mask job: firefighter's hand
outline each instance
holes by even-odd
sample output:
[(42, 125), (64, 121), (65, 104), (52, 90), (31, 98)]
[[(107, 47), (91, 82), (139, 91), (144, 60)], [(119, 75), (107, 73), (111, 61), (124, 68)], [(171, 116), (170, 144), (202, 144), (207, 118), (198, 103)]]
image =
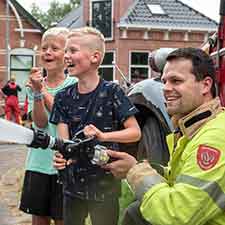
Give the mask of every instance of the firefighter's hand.
[(90, 124), (84, 127), (84, 133), (86, 137), (95, 137), (100, 141), (104, 141), (105, 137), (104, 133), (94, 126), (95, 125)]
[(40, 92), (42, 90), (43, 86), (43, 76), (42, 71), (41, 69), (37, 67), (33, 67), (31, 70), (29, 78), (30, 84), (32, 85), (32, 89), (33, 91)]
[[(151, 185), (152, 184), (154, 184), (154, 182), (158, 182), (159, 180), (163, 181), (165, 179), (159, 175), (155, 169), (153, 169), (147, 160), (145, 160), (135, 165), (131, 168), (127, 174), (127, 180), (130, 185), (132, 189), (132, 190), (136, 192), (139, 188), (139, 187), (143, 185), (143, 180), (146, 178), (151, 179), (151, 177), (153, 177)], [(148, 186), (149, 188), (151, 187), (149, 186)], [(156, 178), (157, 176), (157, 180)]]
[(126, 178), (128, 172), (135, 164), (136, 166), (137, 161), (135, 158), (127, 153), (123, 152), (119, 152), (108, 150), (107, 149), (107, 153), (111, 158), (115, 159), (110, 163), (106, 164), (103, 168), (111, 171), (112, 174), (117, 178), (121, 179)]

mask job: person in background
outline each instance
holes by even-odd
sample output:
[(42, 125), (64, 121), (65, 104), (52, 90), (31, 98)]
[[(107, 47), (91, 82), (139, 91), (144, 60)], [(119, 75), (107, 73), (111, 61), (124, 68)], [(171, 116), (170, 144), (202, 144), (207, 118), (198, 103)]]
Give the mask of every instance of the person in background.
[[(45, 68), (47, 75), (43, 77), (43, 69), (35, 67), (31, 69), (27, 90), (28, 100), (28, 114), (31, 115), (33, 122), (32, 126), (36, 129), (40, 129), (52, 136), (56, 136), (56, 126), (48, 122), (48, 120), (52, 107), (55, 94), (67, 86), (75, 83), (76, 79), (65, 75), (64, 72), (65, 65), (64, 60), (64, 50), (68, 32), (67, 28), (51, 28), (43, 34), (41, 42), (41, 50), (40, 57), (43, 68)], [(63, 225), (62, 204), (62, 186), (58, 181), (57, 171), (53, 166), (53, 151), (50, 149), (36, 149), (30, 148), (28, 151), (25, 168), (25, 175), (21, 198), (21, 202), (19, 208), (23, 211), (32, 215), (32, 225), (51, 225), (51, 219), (53, 219), (56, 225)]]
[(104, 168), (111, 171), (118, 178), (126, 178), (140, 203), (136, 202), (129, 206), (126, 212), (123, 225), (141, 225), (145, 224), (176, 225), (186, 225), (184, 224), (197, 225), (203, 224), (212, 225), (221, 225), (225, 224), (225, 216), (224, 212), (225, 200), (225, 191), (224, 187), (225, 181), (225, 128), (224, 124), (225, 118), (225, 113), (224, 109), (221, 105), (216, 89), (216, 77), (214, 65), (212, 60), (205, 52), (200, 49), (190, 48), (183, 48), (173, 51), (168, 55), (161, 79), (164, 84), (164, 93), (168, 113), (174, 118), (174, 124), (176, 128), (167, 138), (168, 145), (170, 153), (170, 160), (167, 167), (163, 170), (156, 170), (147, 161), (139, 162), (133, 157), (126, 153), (115, 152), (109, 150), (108, 154), (115, 159), (112, 163), (107, 164)]
[[(96, 137), (95, 142), (112, 148), (118, 150), (118, 143), (125, 143), (138, 141), (141, 136), (140, 129), (134, 115), (138, 111), (131, 103), (123, 91), (117, 84), (103, 80), (98, 74), (98, 69), (104, 57), (105, 47), (104, 36), (96, 29), (89, 27), (78, 28), (71, 31), (68, 37), (66, 48), (65, 58), (70, 76), (75, 76), (79, 79), (77, 84), (68, 87), (56, 95), (50, 119), (50, 122), (56, 124), (58, 133), (61, 138), (70, 139), (78, 132), (84, 130), (85, 137)], [(99, 166), (92, 164), (87, 153), (83, 152), (77, 160), (66, 166), (67, 162), (60, 153), (56, 154), (54, 159), (56, 168), (61, 169), (65, 169), (67, 180), (63, 183), (64, 187), (64, 221), (65, 225), (84, 225), (85, 218), (90, 215), (92, 225), (117, 225), (119, 212), (120, 181), (115, 179), (110, 172), (106, 171)]]
[(16, 80), (15, 75), (11, 75), (10, 79), (2, 89), (2, 91), (5, 96), (5, 116), (7, 120), (11, 120), (12, 122), (14, 119), (17, 124), (20, 124), (21, 121), (19, 103), (18, 96), (18, 92), (20, 92), (22, 90), (20, 86), (17, 83), (16, 85)]

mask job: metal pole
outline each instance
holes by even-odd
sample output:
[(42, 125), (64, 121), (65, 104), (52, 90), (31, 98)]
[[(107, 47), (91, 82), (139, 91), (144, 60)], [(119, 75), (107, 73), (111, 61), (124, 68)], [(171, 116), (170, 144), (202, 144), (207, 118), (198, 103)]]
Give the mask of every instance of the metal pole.
[(123, 79), (124, 82), (125, 80), (125, 82), (128, 87), (131, 86), (131, 83), (126, 76), (121, 70), (115, 62), (116, 61), (112, 61), (112, 65), (114, 65), (117, 70), (118, 70), (119, 74)]
[(9, 77), (10, 68), (9, 64), (9, 51), (10, 41), (10, 37), (8, 36), (10, 36), (9, 32), (10, 32), (9, 28), (10, 30), (9, 11), (9, 5), (8, 0), (6, 0), (6, 26), (5, 39), (6, 55), (5, 62), (6, 60), (5, 66), (6, 64), (6, 76), (8, 81)]

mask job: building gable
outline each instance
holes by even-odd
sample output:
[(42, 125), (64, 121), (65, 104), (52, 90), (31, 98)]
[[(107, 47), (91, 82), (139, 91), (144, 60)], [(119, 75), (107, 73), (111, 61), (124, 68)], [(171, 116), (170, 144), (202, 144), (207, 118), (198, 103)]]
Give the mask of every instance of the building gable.
[(33, 26), (34, 29), (37, 29), (41, 31), (42, 32), (44, 32), (45, 29), (33, 16), (20, 5), (18, 1), (14, 0), (10, 0), (11, 2), (14, 6), (18, 12), (20, 16)]

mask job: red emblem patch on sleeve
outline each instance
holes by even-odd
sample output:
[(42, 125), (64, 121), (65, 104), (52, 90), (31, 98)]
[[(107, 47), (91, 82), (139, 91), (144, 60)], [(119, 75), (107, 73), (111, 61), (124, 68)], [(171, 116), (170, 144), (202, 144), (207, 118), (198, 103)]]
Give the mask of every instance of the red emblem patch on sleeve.
[(198, 149), (197, 156), (197, 162), (199, 166), (202, 170), (208, 170), (214, 167), (217, 163), (220, 157), (220, 151), (217, 149), (203, 145), (200, 145)]

